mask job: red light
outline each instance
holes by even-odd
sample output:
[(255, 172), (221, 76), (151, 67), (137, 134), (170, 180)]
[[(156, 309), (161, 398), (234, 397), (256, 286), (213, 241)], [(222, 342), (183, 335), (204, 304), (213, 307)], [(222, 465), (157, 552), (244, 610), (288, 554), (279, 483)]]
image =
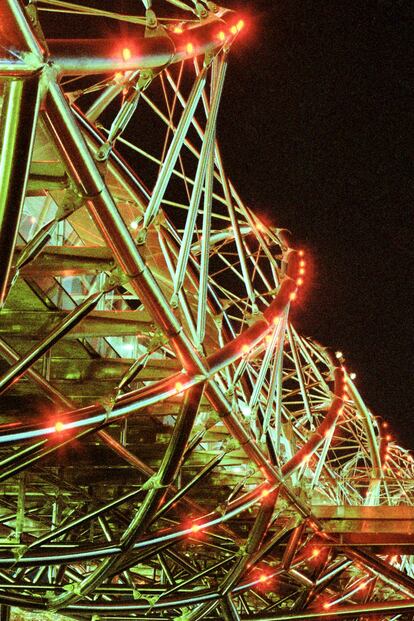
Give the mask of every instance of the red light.
[(262, 582), (265, 582), (268, 578), (265, 574), (262, 574), (259, 579), (261, 583)]
[(388, 427), (388, 424), (385, 420), (382, 424), (383, 427), (386, 428)]
[(64, 423), (61, 421), (57, 421), (54, 426), (55, 427), (55, 431), (59, 433), (63, 431), (65, 427)]
[(224, 42), (226, 38), (225, 32), (224, 31), (220, 31), (217, 35), (217, 37), (220, 41)]
[(386, 434), (386, 438), (385, 438), (388, 442), (392, 440), (392, 436), (388, 434), (387, 436)]
[(331, 603), (327, 602), (323, 604), (323, 608), (326, 610), (330, 608), (331, 607)]
[(303, 250), (299, 250), (298, 254), (300, 254), (298, 255), (302, 257), (304, 256), (304, 252)]
[(122, 53), (122, 57), (124, 61), (127, 61), (131, 59), (132, 55), (131, 50), (128, 48), (123, 48)]
[(312, 557), (316, 558), (320, 553), (320, 549), (316, 548), (315, 547), (312, 551)]
[(306, 264), (305, 260), (301, 260), (299, 264), (300, 266), (300, 267), (304, 268)]
[(296, 292), (292, 292), (289, 297), (290, 300), (293, 301), (295, 300), (297, 296)]
[(194, 51), (194, 46), (190, 41), (186, 46), (186, 50), (188, 54), (192, 54)]
[(305, 273), (305, 269), (304, 268), (300, 268), (299, 270), (299, 274), (302, 275), (306, 274)]
[(302, 278), (298, 278), (296, 281), (296, 283), (299, 287), (300, 286), (303, 284), (303, 280)]

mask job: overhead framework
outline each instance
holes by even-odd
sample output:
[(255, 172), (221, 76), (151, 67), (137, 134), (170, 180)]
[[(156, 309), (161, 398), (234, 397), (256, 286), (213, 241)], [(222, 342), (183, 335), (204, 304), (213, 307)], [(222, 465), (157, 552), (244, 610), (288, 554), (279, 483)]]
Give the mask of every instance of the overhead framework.
[(306, 255), (292, 247), (284, 231), (267, 226), (245, 205), (227, 176), (216, 137), (216, 124), (230, 49), (243, 34), (244, 17), (210, 3), (176, 0), (131, 2), (131, 14), (117, 12), (117, 3), (46, 0), (22, 4), (17, 0), (0, 0), (0, 299), (0, 481), (0, 619), (161, 620), (281, 621), (285, 619), (409, 619), (414, 613), (413, 459), (366, 408), (341, 356), (298, 334), (288, 315), (306, 276)]

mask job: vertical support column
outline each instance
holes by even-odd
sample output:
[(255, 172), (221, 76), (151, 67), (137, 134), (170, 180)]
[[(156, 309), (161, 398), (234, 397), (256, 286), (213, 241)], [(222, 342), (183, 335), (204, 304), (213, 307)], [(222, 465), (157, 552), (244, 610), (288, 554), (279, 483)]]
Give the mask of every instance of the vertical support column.
[(10, 619), (10, 606), (9, 606), (5, 604), (0, 604), (0, 621), (9, 621)]
[(35, 76), (24, 79), (11, 79), (4, 82), (3, 99), (0, 129), (0, 275), (0, 309), (3, 305), (7, 296), (8, 284), (12, 262), (24, 200), (30, 164), (39, 105), (39, 77)]

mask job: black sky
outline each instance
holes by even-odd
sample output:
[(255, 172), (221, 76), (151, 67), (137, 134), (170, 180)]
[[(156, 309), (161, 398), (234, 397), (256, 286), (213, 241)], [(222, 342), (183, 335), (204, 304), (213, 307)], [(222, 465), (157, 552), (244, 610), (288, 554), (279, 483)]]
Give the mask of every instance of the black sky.
[(244, 11), (252, 10), (249, 28), (233, 48), (220, 118), (219, 137), (228, 170), (247, 203), (275, 225), (291, 229), (296, 244), (306, 248), (313, 265), (311, 282), (294, 315), (301, 332), (344, 352), (348, 368), (358, 373), (357, 386), (374, 413), (387, 418), (398, 440), (414, 449), (414, 430), (411, 425), (412, 399), (412, 283), (413, 231), (410, 150), (414, 143), (412, 108), (412, 42), (410, 38), (414, 14), (412, 2), (394, 0), (370, 1), (261, 0), (237, 5)]

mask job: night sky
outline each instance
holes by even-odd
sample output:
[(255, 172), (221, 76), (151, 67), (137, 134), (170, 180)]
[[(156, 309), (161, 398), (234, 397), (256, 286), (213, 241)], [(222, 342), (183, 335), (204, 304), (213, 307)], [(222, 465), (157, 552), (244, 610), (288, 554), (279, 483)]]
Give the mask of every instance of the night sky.
[[(253, 0), (245, 2), (226, 0), (224, 6), (236, 8), (245, 17), (247, 26), (233, 46), (218, 123), (218, 136), (227, 170), (246, 203), (271, 224), (291, 230), (294, 245), (305, 248), (312, 273), (292, 315), (300, 332), (344, 352), (348, 369), (357, 372), (357, 385), (374, 414), (386, 418), (397, 439), (404, 445), (414, 449), (414, 428), (411, 424), (412, 396), (412, 265), (412, 197), (410, 147), (414, 142), (412, 108), (412, 43), (410, 36), (414, 15), (413, 0)], [(120, 0), (115, 9), (127, 12), (135, 10), (135, 2)]]
[(305, 248), (313, 266), (306, 291), (294, 312), (294, 320), (301, 332), (344, 352), (348, 369), (357, 372), (356, 384), (373, 413), (388, 420), (396, 438), (407, 447), (414, 448), (414, 429), (411, 424), (413, 353), (412, 241), (413, 223), (410, 148), (414, 142), (410, 74), (413, 64), (410, 31), (414, 16), (413, 3), (398, 0), (368, 1), (263, 0), (241, 4), (243, 10), (255, 8), (247, 29), (233, 47), (221, 111), (218, 134), (229, 173), (245, 201), (268, 222), (291, 230), (294, 244)]

